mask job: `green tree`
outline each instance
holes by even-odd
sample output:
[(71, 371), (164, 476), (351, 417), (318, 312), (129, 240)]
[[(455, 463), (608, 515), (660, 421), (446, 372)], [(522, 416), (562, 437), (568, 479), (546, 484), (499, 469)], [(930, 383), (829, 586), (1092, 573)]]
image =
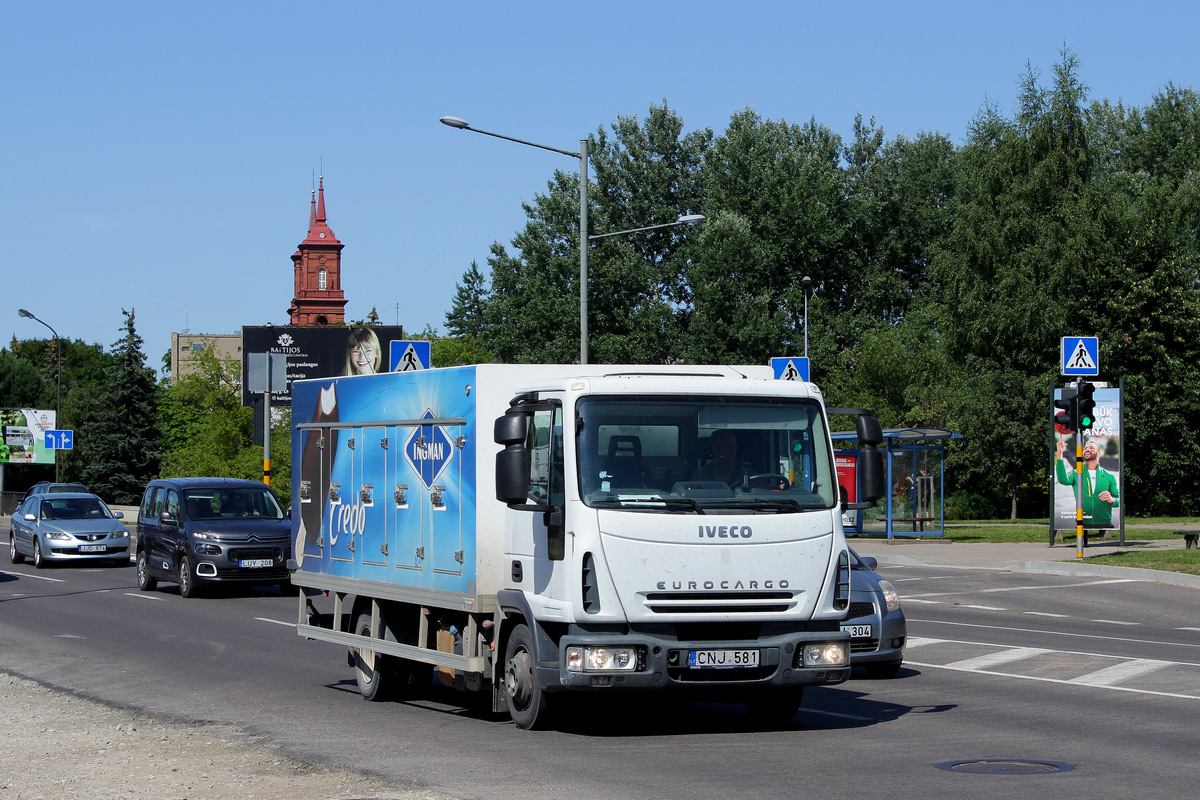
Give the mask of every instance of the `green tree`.
[(75, 436), (81, 466), (78, 475), (92, 490), (114, 504), (129, 504), (138, 502), (148, 481), (157, 475), (161, 443), (156, 403), (157, 389), (153, 371), (145, 366), (141, 337), (136, 333), (134, 311), (123, 311), (125, 336), (113, 345), (111, 365), (105, 371), (102, 394), (78, 421)]
[(461, 281), (457, 286), (450, 310), (445, 319), (449, 334), (456, 337), (467, 336), (478, 338), (483, 329), (488, 296), (488, 291), (486, 281), (476, 262), (472, 261), (470, 268), (463, 275)]

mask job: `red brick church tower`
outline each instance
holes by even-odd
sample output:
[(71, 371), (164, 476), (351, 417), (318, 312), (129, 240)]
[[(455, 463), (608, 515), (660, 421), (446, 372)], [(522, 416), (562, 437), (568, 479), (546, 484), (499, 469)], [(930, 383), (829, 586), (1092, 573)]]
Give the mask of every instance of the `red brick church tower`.
[(346, 303), (341, 286), (340, 273), (340, 255), (343, 247), (327, 224), (322, 175), (318, 191), (313, 194), (309, 226), (306, 238), (292, 257), (294, 264), (294, 297), (289, 312), (291, 324), (308, 326), (339, 325), (344, 323), (344, 310)]

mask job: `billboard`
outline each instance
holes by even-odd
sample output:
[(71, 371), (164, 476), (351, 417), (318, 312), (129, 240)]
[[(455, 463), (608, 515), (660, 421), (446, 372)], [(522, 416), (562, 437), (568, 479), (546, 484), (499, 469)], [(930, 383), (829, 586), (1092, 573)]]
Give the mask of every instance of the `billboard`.
[[(286, 357), (287, 388), (272, 391), (271, 406), (291, 406), (290, 384), (296, 380), (390, 371), (394, 360), (391, 355), (393, 342), (403, 342), (404, 330), (402, 326), (367, 326), (347, 325), (313, 327), (295, 326), (258, 326), (242, 328), (243, 375), (248, 375), (248, 358), (250, 354), (276, 353)], [(252, 406), (257, 395), (249, 391), (247, 381), (242, 382), (242, 404)]]
[(56, 412), (52, 410), (20, 409), (0, 409), (0, 425), (3, 437), (0, 441), (0, 463), (54, 464), (56, 451), (45, 446), (45, 431), (54, 430), (56, 425)]
[[(1082, 438), (1084, 462), (1082, 489), (1083, 522), (1085, 529), (1120, 529), (1123, 502), (1121, 496), (1122, 448), (1121, 399), (1119, 388), (1098, 388), (1094, 392), (1096, 423)], [(1076, 473), (1075, 469), (1077, 432), (1062, 431), (1056, 426), (1054, 433), (1055, 444), (1051, 472), (1051, 495), (1053, 499), (1054, 530), (1075, 531)], [(1062, 399), (1063, 389), (1054, 389), (1054, 400)]]

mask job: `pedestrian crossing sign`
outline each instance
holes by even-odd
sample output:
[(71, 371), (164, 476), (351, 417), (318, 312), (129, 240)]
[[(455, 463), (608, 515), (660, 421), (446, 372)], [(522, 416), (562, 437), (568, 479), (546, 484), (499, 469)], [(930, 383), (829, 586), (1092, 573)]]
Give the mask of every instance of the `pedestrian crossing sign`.
[(810, 378), (809, 367), (809, 359), (805, 357), (773, 357), (770, 361), (775, 379), (809, 382)]
[(406, 372), (417, 371), (431, 368), (431, 346), (429, 341), (421, 340), (408, 341), (392, 340), (390, 343), (389, 358), (391, 372)]
[(1099, 376), (1099, 366), (1098, 337), (1074, 336), (1068, 336), (1061, 339), (1061, 374), (1065, 376)]

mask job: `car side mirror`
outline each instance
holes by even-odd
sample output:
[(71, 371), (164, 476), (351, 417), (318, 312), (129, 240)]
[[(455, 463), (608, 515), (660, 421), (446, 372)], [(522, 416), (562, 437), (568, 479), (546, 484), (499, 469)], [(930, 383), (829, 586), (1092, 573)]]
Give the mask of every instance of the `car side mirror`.
[(124, 514), (122, 511), (118, 511), (114, 513), (114, 517), (117, 519), (124, 519)]
[(174, 526), (178, 524), (178, 520), (176, 516), (167, 511), (164, 511), (160, 513), (158, 520), (161, 524)]
[(27, 521), (36, 521), (37, 518), (35, 514), (31, 513), (26, 513), (23, 518)]

